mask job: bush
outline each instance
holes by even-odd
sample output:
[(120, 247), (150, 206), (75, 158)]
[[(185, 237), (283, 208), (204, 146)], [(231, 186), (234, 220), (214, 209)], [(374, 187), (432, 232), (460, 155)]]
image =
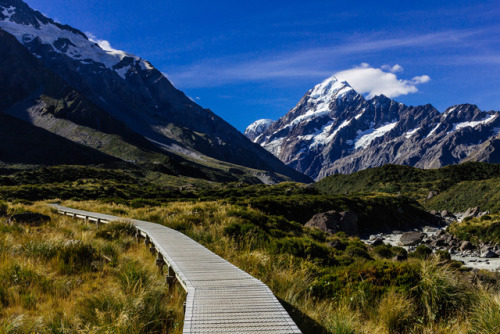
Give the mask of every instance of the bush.
[(384, 245), (375, 246), (373, 250), (375, 254), (383, 258), (384, 258), (388, 259), (393, 257), (394, 255), (393, 251), (391, 246), (386, 244), (382, 244)]
[(8, 212), (8, 205), (4, 202), (0, 201), (0, 216), (6, 216)]
[(408, 254), (409, 257), (423, 260), (428, 258), (432, 253), (432, 249), (425, 245), (419, 245), (414, 251)]
[(57, 256), (58, 263), (60, 272), (64, 274), (72, 274), (76, 273), (90, 270), (92, 262), (98, 259), (98, 255), (95, 249), (90, 245), (83, 244), (82, 242), (76, 242), (68, 241), (60, 250)]
[(345, 251), (346, 254), (353, 257), (358, 257), (370, 260), (371, 259), (372, 259), (370, 255), (368, 253), (365, 245), (361, 243), (357, 242), (353, 243), (349, 243)]
[(439, 321), (456, 315), (461, 310), (466, 309), (472, 298), (472, 292), (460, 282), (456, 271), (453, 271), (449, 266), (440, 264), (435, 258), (431, 260), (421, 261), (420, 273), (421, 277), (417, 287), (414, 291), (414, 296), (418, 303), (421, 312), (427, 321)]

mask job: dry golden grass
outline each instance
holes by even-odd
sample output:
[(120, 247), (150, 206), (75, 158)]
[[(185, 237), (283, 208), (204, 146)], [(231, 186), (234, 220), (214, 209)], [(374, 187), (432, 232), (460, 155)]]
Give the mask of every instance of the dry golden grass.
[[(124, 235), (114, 240), (96, 239), (97, 226), (55, 214), (43, 202), (31, 206), (11, 205), (11, 212), (27, 210), (51, 215), (51, 221), (38, 227), (18, 225), (8, 226), (1, 222), (0, 243), (0, 333), (178, 333), (182, 333), (184, 291), (178, 285), (170, 292), (155, 265), (154, 258), (148, 250), (135, 242), (134, 238)], [(85, 257), (92, 257), (90, 264)]]
[[(498, 320), (497, 308), (488, 314), (476, 312), (471, 314), (462, 306), (475, 302), (471, 297), (476, 288), (464, 286), (450, 269), (431, 261), (411, 260), (421, 265), (422, 278), (417, 299), (408, 292), (390, 291), (379, 298), (364, 299), (362, 294), (343, 295), (339, 299), (314, 297), (310, 288), (325, 268), (313, 260), (286, 254), (277, 254), (266, 248), (253, 247), (257, 237), (251, 234), (237, 240), (226, 235), (224, 228), (240, 220), (231, 213), (236, 207), (220, 202), (175, 202), (160, 206), (133, 209), (124, 205), (65, 201), (62, 205), (98, 212), (156, 222), (182, 231), (224, 258), (266, 283), (276, 295), (294, 310), (295, 319), (306, 333), (489, 333), (481, 328), (493, 328)], [(153, 259), (149, 252), (137, 245), (133, 239), (125, 236), (112, 241), (95, 238), (96, 228), (66, 217), (59, 217), (42, 203), (35, 203), (29, 210), (52, 215), (52, 222), (35, 230), (19, 233), (0, 233), (0, 269), (6, 268), (16, 261), (26, 268), (49, 279), (57, 289), (46, 291), (41, 283), (30, 285), (30, 292), (37, 297), (34, 302), (22, 292), (12, 292), (13, 303), (0, 311), (0, 331), (19, 326), (24, 333), (49, 326), (69, 328), (77, 332), (115, 332), (132, 333), (146, 331), (139, 324), (145, 321), (137, 311), (146, 304), (161, 300), (165, 306), (164, 313), (156, 313), (155, 317), (165, 317), (168, 323), (164, 328), (174, 333), (181, 333), (183, 292), (179, 287), (174, 292), (165, 292), (162, 278), (156, 272)], [(35, 257), (27, 256), (25, 251), (15, 251), (17, 245), (39, 244), (50, 250), (50, 244), (57, 244), (69, 239), (82, 240), (110, 258), (119, 253), (116, 265), (104, 264), (96, 271), (89, 271), (69, 275), (61, 274), (57, 259), (41, 261)], [(490, 291), (486, 291), (482, 302), (476, 301), (478, 307), (498, 306), (499, 299)], [(149, 300), (148, 291), (155, 291), (161, 296)], [(23, 205), (11, 206), (10, 210), (25, 209)], [(36, 255), (37, 247), (24, 247)], [(309, 328), (308, 320), (318, 325)], [(3, 297), (0, 285), (0, 302)], [(447, 306), (444, 310), (439, 305)]]

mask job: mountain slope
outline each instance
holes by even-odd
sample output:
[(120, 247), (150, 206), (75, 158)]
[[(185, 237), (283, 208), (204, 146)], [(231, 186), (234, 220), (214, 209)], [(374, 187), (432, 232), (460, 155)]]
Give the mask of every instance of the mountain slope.
[[(48, 112), (59, 120), (64, 119), (85, 127), (118, 135), (134, 145), (146, 150), (180, 153), (202, 161), (216, 159), (234, 164), (281, 174), (296, 180), (307, 181), (306, 177), (287, 167), (271, 154), (254, 144), (230, 125), (209, 110), (200, 107), (171, 85), (169, 81), (147, 61), (125, 52), (114, 50), (104, 50), (81, 32), (71, 27), (57, 23), (31, 8), (20, 0), (0, 0), (0, 28), (13, 35), (39, 62), (30, 59), (34, 68), (42, 66), (51, 73), (44, 79), (46, 83), (57, 82), (53, 85), (61, 88), (61, 81), (67, 87), (56, 94), (49, 94), (50, 104), (55, 106)], [(6, 87), (13, 97), (2, 102), (0, 111), (8, 110), (18, 118), (21, 110), (34, 110), (28, 95), (40, 86), (38, 80), (29, 84), (23, 73), (19, 73), (15, 82), (2, 82), (2, 87)], [(78, 103), (81, 107), (68, 110), (69, 102)], [(22, 67), (26, 57), (21, 57), (16, 66)], [(4, 60), (2, 68), (9, 70), (10, 64)], [(44, 114), (38, 125), (48, 122)], [(21, 118), (27, 121), (33, 121), (32, 116)], [(13, 91), (17, 91), (21, 87), (21, 93), (16, 95)], [(41, 96), (42, 102), (47, 103), (45, 96)], [(81, 96), (75, 102), (75, 95)], [(40, 98), (36, 104), (40, 106)], [(12, 106), (17, 100), (17, 106)]]
[(295, 107), (284, 116), (255, 135), (253, 140), (281, 159), (284, 163), (317, 180), (336, 173), (351, 173), (356, 171), (389, 163), (414, 166), (422, 168), (436, 168), (469, 160), (500, 162), (499, 152), (500, 144), (496, 138), (500, 132), (500, 112), (483, 112), (475, 106), (466, 104), (451, 107), (441, 114), (432, 105), (416, 106), (406, 106), (382, 95), (367, 100), (347, 84), (331, 77), (308, 91)]

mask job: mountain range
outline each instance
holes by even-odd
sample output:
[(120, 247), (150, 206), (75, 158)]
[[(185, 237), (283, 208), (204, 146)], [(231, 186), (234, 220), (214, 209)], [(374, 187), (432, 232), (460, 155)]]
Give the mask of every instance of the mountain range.
[[(310, 181), (307, 177), (287, 166), (260, 146), (253, 143), (242, 134), (210, 110), (202, 108), (173, 86), (165, 76), (146, 60), (122, 51), (104, 49), (79, 30), (59, 23), (34, 10), (21, 0), (0, 0), (0, 99), (1, 131), (11, 133), (10, 142), (22, 142), (25, 133), (33, 133), (35, 146), (26, 151), (20, 146), (16, 149), (0, 143), (0, 161), (4, 163), (29, 163), (33, 164), (68, 163), (121, 161), (132, 164), (153, 164), (170, 173), (193, 176), (202, 170), (214, 170), (225, 179), (234, 179), (244, 175), (246, 181), (270, 183), (285, 180)], [(55, 142), (67, 148), (61, 151), (51, 148)], [(11, 131), (21, 123), (24, 131)], [(36, 155), (28, 154), (37, 151)]]
[(481, 111), (476, 105), (462, 104), (449, 107), (442, 114), (430, 104), (419, 106), (408, 106), (381, 95), (368, 100), (354, 90), (347, 82), (339, 80), (332, 76), (308, 91), (295, 107), (277, 121), (260, 120), (250, 125), (245, 132), (248, 138), (264, 147), (289, 166), (317, 180), (333, 174), (346, 174), (391, 163), (428, 169), (469, 161), (478, 161), (500, 163), (500, 111)]

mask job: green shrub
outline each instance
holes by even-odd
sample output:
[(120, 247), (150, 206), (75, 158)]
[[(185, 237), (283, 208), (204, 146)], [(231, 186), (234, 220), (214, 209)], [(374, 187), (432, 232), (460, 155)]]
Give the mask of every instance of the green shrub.
[(6, 216), (8, 212), (8, 205), (4, 202), (0, 201), (0, 217), (2, 216)]
[(451, 260), (451, 256), (449, 252), (445, 250), (437, 250), (434, 255), (440, 259), (441, 260)]
[(419, 245), (414, 251), (409, 253), (408, 256), (409, 257), (413, 258), (422, 259), (422, 260), (428, 258), (432, 253), (432, 249), (425, 245)]
[(360, 242), (350, 242), (345, 251), (346, 254), (352, 257), (358, 257), (366, 259), (372, 259), (370, 255), (368, 253), (365, 245)]
[(98, 255), (96, 250), (90, 245), (85, 244), (81, 242), (75, 241), (73, 242), (68, 242), (62, 247), (60, 249), (56, 258), (58, 263), (59, 269), (62, 274), (72, 274), (90, 270), (92, 269), (91, 266), (92, 262), (98, 260)]
[(416, 288), (413, 290), (414, 298), (417, 302), (421, 312), (427, 321), (439, 321), (451, 317), (456, 316), (458, 312), (467, 308), (470, 304), (472, 300), (472, 292), (461, 281), (456, 271), (452, 270), (449, 266), (440, 264), (436, 259), (427, 260), (421, 261), (420, 274), (420, 280)]
[(391, 245), (384, 244), (382, 245), (375, 246), (373, 250), (375, 254), (383, 258), (384, 258), (388, 259), (393, 257), (394, 255)]

